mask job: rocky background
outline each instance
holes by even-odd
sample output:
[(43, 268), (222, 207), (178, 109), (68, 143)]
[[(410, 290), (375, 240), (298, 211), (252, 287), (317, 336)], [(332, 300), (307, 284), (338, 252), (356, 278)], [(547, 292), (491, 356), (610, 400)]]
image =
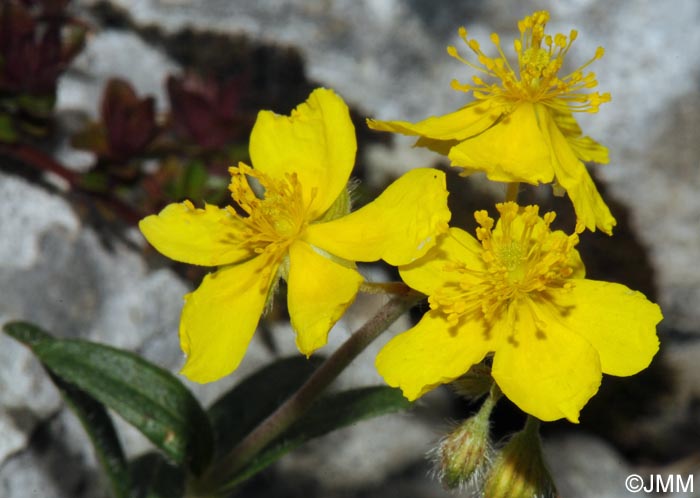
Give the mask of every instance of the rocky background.
[[(467, 25), (472, 36), (485, 41), (492, 30), (505, 40), (515, 33), (516, 21), (537, 8), (551, 10), (551, 31), (580, 30), (572, 54), (573, 64), (584, 63), (600, 44), (607, 55), (594, 66), (602, 89), (614, 97), (598, 114), (581, 117), (584, 131), (611, 148), (611, 164), (593, 169), (621, 224), (615, 238), (586, 234), (582, 247), (590, 274), (625, 282), (659, 301), (666, 317), (660, 329), (662, 352), (648, 372), (631, 380), (606, 379), (600, 396), (583, 411), (580, 426), (553, 423), (545, 428), (545, 447), (562, 497), (625, 497), (624, 480), (629, 473), (695, 475), (695, 488), (700, 494), (700, 204), (700, 63), (700, 3), (694, 0), (606, 2), (602, 0), (545, 1), (467, 0), (324, 0), (113, 0), (108, 3), (82, 0), (71, 6), (97, 28), (60, 83), (57, 104), (68, 128), (76, 115), (96, 115), (104, 81), (116, 75), (131, 80), (141, 94), (155, 94), (160, 112), (167, 106), (164, 80), (194, 58), (201, 64), (226, 66), (226, 46), (262, 44), (287, 55), (263, 61), (267, 72), (280, 77), (274, 91), (298, 104), (316, 83), (336, 89), (362, 116), (414, 120), (451, 110), (463, 103), (463, 96), (449, 89), (449, 80), (471, 77), (466, 68), (446, 55), (445, 45), (458, 44), (457, 27)], [(183, 295), (192, 285), (164, 262), (145, 261), (138, 232), (110, 244), (70, 206), (60, 188), (51, 191), (4, 171), (0, 175), (0, 322), (27, 319), (63, 337), (83, 337), (136, 351), (155, 362), (176, 372), (183, 360), (175, 337)], [(453, 496), (428, 476), (430, 466), (423, 457), (450, 425), (448, 420), (467, 416), (470, 407), (444, 389), (431, 394), (410, 414), (383, 417), (348, 428), (304, 447), (249, 484), (244, 496), (348, 498), (352, 497), (413, 498)], [(96, 463), (78, 421), (64, 408), (54, 387), (28, 350), (0, 335), (0, 497), (99, 498), (106, 495)], [(439, 163), (439, 157), (410, 147), (410, 141), (397, 137), (391, 145), (358, 128), (362, 147), (357, 174), (376, 187), (409, 168)], [(276, 352), (257, 338), (237, 374), (214, 385), (191, 386), (205, 403), (275, 356), (294, 351), (290, 331), (281, 324), (272, 328)], [(453, 207), (482, 206), (503, 193), (475, 177), (470, 183), (454, 182)], [(365, 353), (339, 382), (344, 385), (379, 384), (371, 359), (390, 334)], [(362, 297), (332, 333), (331, 351), (381, 302)], [(125, 424), (118, 425), (131, 455), (146, 451), (148, 443)], [(78, 171), (90, 158), (59, 143), (55, 154)], [(516, 429), (520, 422), (505, 403), (496, 419), (504, 431)], [(527, 194), (543, 199), (547, 192)], [(394, 329), (408, 326), (408, 317)]]

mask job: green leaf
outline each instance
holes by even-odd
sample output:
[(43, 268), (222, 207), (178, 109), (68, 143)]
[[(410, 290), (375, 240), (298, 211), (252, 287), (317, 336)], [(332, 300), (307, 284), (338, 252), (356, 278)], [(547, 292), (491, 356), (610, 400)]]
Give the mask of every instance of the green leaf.
[(400, 390), (384, 386), (375, 386), (355, 389), (328, 395), (319, 399), (309, 412), (277, 439), (263, 450), (226, 485), (224, 489), (230, 489), (256, 474), (292, 450), (312, 439), (362, 420), (407, 409), (412, 405), (402, 394)]
[(75, 148), (94, 152), (100, 155), (104, 155), (109, 149), (106, 132), (102, 124), (93, 122), (88, 124), (85, 128), (75, 134), (71, 138), (71, 145)]
[(131, 498), (182, 498), (185, 491), (185, 482), (182, 470), (166, 461), (161, 454), (152, 452), (143, 455), (130, 462), (132, 489)]
[(49, 334), (37, 327), (31, 324), (23, 322), (9, 322), (4, 327), (5, 332), (12, 337), (32, 349), (38, 345), (54, 341), (54, 338)]
[(182, 179), (184, 196), (188, 198), (202, 198), (204, 193), (204, 188), (206, 184), (208, 173), (201, 161), (192, 161), (187, 164), (184, 170)]
[(42, 95), (22, 94), (17, 96), (17, 102), (20, 108), (21, 108), (36, 118), (49, 119), (53, 112), (55, 105), (55, 97), (52, 95)]
[(299, 355), (279, 360), (253, 373), (217, 400), (208, 410), (219, 452), (227, 452), (260, 422), (273, 412), (277, 407), (302, 385), (311, 374), (323, 361), (322, 357), (312, 357), (307, 359)]
[(213, 442), (211, 427), (206, 414), (196, 400), (177, 378), (168, 372), (131, 353), (89, 341), (70, 339), (63, 340), (55, 339), (31, 324), (16, 322), (5, 325), (7, 333), (28, 345), (51, 372), (87, 393), (116, 412), (140, 431), (178, 465), (187, 465), (196, 475), (205, 468), (211, 457)]
[(0, 142), (9, 143), (15, 143), (18, 137), (11, 117), (6, 114), (0, 114)]
[(94, 193), (106, 193), (110, 187), (109, 178), (105, 172), (92, 170), (81, 174), (79, 177), (79, 186)]
[(59, 389), (66, 403), (80, 420), (92, 443), (97, 457), (109, 479), (115, 498), (130, 498), (130, 479), (125, 456), (112, 421), (104, 406), (89, 395), (55, 375), (51, 374), (51, 378)]

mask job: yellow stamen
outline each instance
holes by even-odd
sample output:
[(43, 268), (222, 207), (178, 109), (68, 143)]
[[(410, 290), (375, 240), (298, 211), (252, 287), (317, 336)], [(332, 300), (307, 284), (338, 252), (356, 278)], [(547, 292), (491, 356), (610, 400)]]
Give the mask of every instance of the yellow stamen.
[(514, 48), (518, 62), (518, 72), (514, 71), (502, 49), (499, 36), (494, 32), (490, 38), (498, 52), (498, 57), (489, 57), (482, 51), (478, 42), (473, 39), (468, 39), (466, 29), (460, 27), (459, 34), (467, 47), (476, 55), (480, 66), (462, 57), (455, 46), (448, 47), (448, 54), (466, 65), (499, 81), (494, 83), (487, 83), (480, 78), (474, 77), (471, 83), (452, 82), (452, 88), (459, 91), (467, 92), (471, 91), (476, 99), (498, 98), (510, 102), (540, 102), (550, 107), (564, 111), (585, 112), (593, 113), (598, 111), (600, 105), (611, 100), (610, 93), (587, 92), (598, 85), (594, 72), (583, 73), (584, 69), (604, 54), (603, 48), (599, 47), (591, 59), (568, 75), (558, 76), (565, 58), (578, 34), (574, 29), (567, 36), (563, 34), (546, 35), (544, 31), (550, 15), (543, 10), (523, 19), (518, 24), (521, 38), (514, 40)]
[[(456, 324), (463, 318), (492, 320), (504, 316), (512, 326), (517, 318), (513, 304), (524, 303), (538, 329), (543, 322), (532, 305), (532, 300), (546, 300), (548, 291), (571, 288), (570, 278), (579, 263), (575, 248), (578, 242), (578, 230), (569, 236), (560, 231), (551, 231), (550, 226), (556, 215), (550, 211), (540, 218), (538, 206), (519, 207), (514, 201), (496, 205), (500, 215), (498, 224), (484, 211), (477, 211), (474, 217), (480, 226), (475, 230), (482, 247), (481, 257), (484, 264), (481, 269), (469, 268), (461, 262), (451, 262), (445, 265), (444, 271), (454, 272), (457, 276), (452, 283), (437, 290), (429, 299), (430, 307), (444, 312), (449, 323)], [(508, 340), (516, 341), (512, 333)]]
[[(269, 252), (279, 254), (285, 251), (293, 241), (301, 235), (308, 224), (307, 207), (303, 201), (302, 190), (296, 174), (287, 174), (283, 180), (272, 178), (242, 163), (237, 167), (228, 168), (232, 177), (229, 189), (239, 211), (230, 205), (227, 209), (232, 216), (243, 222), (246, 227), (239, 235), (242, 243), (258, 254)], [(254, 178), (265, 191), (259, 197), (250, 185), (249, 178)]]

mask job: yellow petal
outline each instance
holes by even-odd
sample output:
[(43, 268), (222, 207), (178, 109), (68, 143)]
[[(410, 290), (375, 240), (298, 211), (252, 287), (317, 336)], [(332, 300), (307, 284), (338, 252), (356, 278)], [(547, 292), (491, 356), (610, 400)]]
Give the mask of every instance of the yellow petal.
[(217, 380), (227, 375), (237, 368), (242, 359), (256, 328), (265, 305), (272, 278), (276, 273), (276, 265), (271, 265), (268, 256), (261, 255), (241, 264), (226, 267), (206, 276), (199, 288), (186, 296), (180, 324), (180, 336), (181, 346), (188, 358), (181, 373), (193, 381), (203, 383)]
[(574, 304), (566, 308), (563, 318), (566, 325), (588, 341), (597, 351), (600, 357), (601, 366), (604, 373), (620, 376), (627, 376), (635, 374), (647, 367), (658, 350), (659, 342), (656, 333), (656, 325), (663, 319), (659, 306), (646, 299), (644, 295), (621, 284), (579, 279), (574, 281), (571, 297), (564, 295), (564, 299)]
[(447, 156), (451, 148), (456, 145), (461, 141), (457, 140), (441, 140), (424, 137), (421, 137), (415, 142), (414, 147), (421, 147), (426, 148), (439, 154), (445, 156)]
[(296, 333), (296, 343), (299, 350), (307, 356), (326, 344), (329, 331), (353, 301), (363, 280), (362, 276), (355, 270), (341, 265), (319, 254), (306, 243), (298, 242), (289, 247), (290, 265), (288, 283), (288, 305), (292, 326)]
[(446, 233), (439, 237), (437, 245), (424, 256), (408, 265), (400, 266), (400, 277), (411, 287), (427, 295), (433, 295), (437, 289), (451, 283), (458, 285), (459, 279), (463, 278), (454, 271), (446, 270), (446, 264), (452, 262), (463, 263), (469, 268), (475, 270), (481, 270), (484, 265), (480, 256), (482, 247), (476, 239), (466, 232), (458, 228), (453, 227)]
[(578, 219), (591, 231), (595, 231), (596, 227), (608, 234), (612, 234), (612, 228), (616, 225), (616, 221), (595, 186), (585, 166), (576, 156), (570, 145), (552, 117), (546, 109), (539, 108), (538, 115), (545, 132), (545, 139), (550, 145), (552, 151), (556, 180), (567, 192), (573, 204)]
[(448, 156), (454, 166), (459, 166), (474, 170), (484, 171), (489, 179), (494, 181), (513, 182), (526, 182), (531, 184), (550, 183), (555, 175), (551, 163), (552, 159), (549, 146), (545, 141), (534, 105), (530, 103), (521, 103), (506, 117), (485, 132), (467, 140), (452, 148)]
[(352, 261), (374, 261), (382, 259), (393, 265), (407, 264), (424, 254), (436, 243), (437, 236), (446, 230), (451, 215), (447, 205), (447, 193), (444, 173), (434, 169), (421, 168), (410, 171), (391, 184), (377, 199), (350, 215), (325, 223), (310, 225), (307, 230), (306, 241), (334, 255)]
[(505, 395), (522, 410), (544, 421), (553, 421), (564, 417), (577, 424), (580, 411), (586, 403), (598, 390), (602, 376), (598, 353), (586, 340), (564, 326), (545, 309), (532, 303), (532, 307), (536, 307), (540, 329), (535, 325), (531, 310), (524, 306), (519, 309), (513, 326), (509, 326), (507, 319), (500, 320), (497, 333), (508, 339), (502, 342), (494, 357), (492, 375)]
[(571, 112), (566, 113), (553, 111), (552, 114), (557, 126), (565, 137), (573, 150), (577, 158), (585, 162), (594, 162), (606, 165), (609, 161), (608, 149), (587, 136), (582, 136), (582, 131)]
[(442, 313), (435, 311), (428, 311), (416, 326), (396, 336), (384, 346), (377, 356), (375, 363), (378, 371), (389, 386), (401, 388), (405, 397), (412, 401), (439, 385), (451, 382), (468, 371), (472, 365), (479, 362), (494, 346), (493, 339), (489, 338), (481, 320), (465, 320), (453, 327), (449, 326)]
[(609, 160), (608, 148), (598, 143), (588, 136), (576, 137), (578, 138), (567, 137), (567, 140), (575, 154), (581, 161), (588, 162), (593, 162), (601, 164), (607, 164)]
[(237, 262), (251, 257), (251, 252), (239, 243), (242, 228), (242, 223), (225, 210), (206, 203), (204, 209), (195, 208), (191, 201), (169, 204), (157, 215), (151, 215), (139, 221), (139, 228), (147, 240), (162, 254), (174, 260), (191, 264), (206, 266), (218, 266)]
[(356, 142), (354, 126), (351, 121), (348, 108), (342, 99), (331, 90), (320, 88), (313, 91), (306, 102), (301, 104), (288, 116), (278, 115), (270, 111), (260, 111), (251, 134), (249, 148), (253, 167), (274, 178), (284, 178), (286, 174), (296, 173), (303, 190), (305, 204), (310, 205), (309, 218), (316, 219), (330, 207), (345, 187), (354, 165), (356, 150)]
[(480, 133), (490, 127), (504, 112), (504, 106), (499, 106), (487, 101), (478, 101), (449, 114), (441, 116), (433, 116), (417, 123), (412, 123), (405, 121), (383, 121), (370, 119), (366, 120), (369, 128), (380, 131), (388, 131), (408, 135), (415, 135), (432, 139), (443, 140), (462, 140)]

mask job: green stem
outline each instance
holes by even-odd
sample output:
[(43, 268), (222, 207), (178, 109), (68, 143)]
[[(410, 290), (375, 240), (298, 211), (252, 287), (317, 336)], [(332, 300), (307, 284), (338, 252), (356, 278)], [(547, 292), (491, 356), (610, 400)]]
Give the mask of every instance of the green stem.
[(493, 382), (488, 396), (485, 400), (481, 407), (480, 412), (485, 410), (489, 417), (494, 407), (502, 395), (501, 391), (497, 384)]
[(519, 190), (519, 182), (512, 182), (508, 183), (506, 193), (506, 202), (517, 202)]
[(348, 365), (357, 356), (376, 338), (383, 332), (399, 317), (425, 296), (413, 292), (394, 297), (332, 354), (309, 378), (304, 384), (269, 416), (264, 420), (224, 457), (210, 468), (198, 481), (204, 489), (222, 489), (229, 480), (257, 454), (307, 412), (319, 396)]
[(523, 430), (528, 436), (532, 437), (539, 442), (539, 436), (540, 420), (528, 414), (527, 418), (526, 423)]

